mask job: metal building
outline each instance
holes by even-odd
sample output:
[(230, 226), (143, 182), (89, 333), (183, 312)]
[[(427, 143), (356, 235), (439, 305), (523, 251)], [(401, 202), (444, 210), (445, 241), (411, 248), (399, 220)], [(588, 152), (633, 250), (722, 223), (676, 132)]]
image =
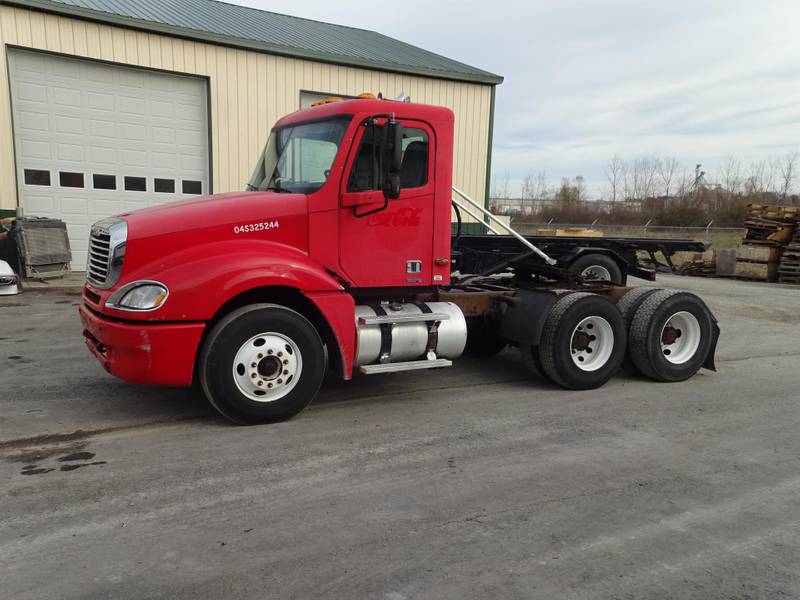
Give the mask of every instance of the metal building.
[(334, 25), (207, 0), (0, 0), (0, 55), (6, 65), (0, 72), (0, 216), (14, 214), (19, 206), (24, 214), (62, 218), (67, 223), (73, 251), (73, 268), (84, 269), (89, 225), (105, 216), (195, 195), (240, 190), (248, 179), (273, 121), (321, 97), (380, 91), (389, 98), (405, 91), (414, 101), (449, 106), (456, 113), (455, 183), (478, 200), (486, 197), (492, 133), (494, 90), (503, 78), (371, 31)]

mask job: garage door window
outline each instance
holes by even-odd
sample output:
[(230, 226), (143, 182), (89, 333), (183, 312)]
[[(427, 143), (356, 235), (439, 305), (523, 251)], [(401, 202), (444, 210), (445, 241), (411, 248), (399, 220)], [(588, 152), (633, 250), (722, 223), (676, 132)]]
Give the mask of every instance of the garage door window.
[(47, 186), (51, 186), (51, 179), (50, 172), (46, 170), (26, 169), (24, 171), (24, 182), (26, 185)]
[(111, 190), (115, 190), (117, 186), (116, 183), (116, 176), (113, 175), (95, 174), (93, 176), (93, 189)]
[(84, 174), (75, 172), (59, 172), (59, 182), (61, 187), (80, 188), (84, 188)]
[(165, 179), (155, 178), (154, 181), (154, 191), (158, 193), (175, 193), (175, 179)]
[(187, 180), (183, 180), (182, 185), (182, 190), (183, 194), (193, 194), (198, 195), (202, 193), (202, 181)]
[(124, 181), (124, 189), (127, 191), (136, 191), (143, 192), (147, 190), (146, 182), (146, 178), (142, 177), (137, 177), (125, 176)]

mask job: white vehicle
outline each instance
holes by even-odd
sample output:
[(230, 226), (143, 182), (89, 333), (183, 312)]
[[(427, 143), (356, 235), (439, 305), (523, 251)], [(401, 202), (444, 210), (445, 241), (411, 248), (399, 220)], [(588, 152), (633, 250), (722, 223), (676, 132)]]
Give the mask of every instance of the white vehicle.
[(18, 276), (13, 270), (7, 262), (0, 260), (0, 295), (13, 295), (18, 294), (19, 290), (18, 283)]

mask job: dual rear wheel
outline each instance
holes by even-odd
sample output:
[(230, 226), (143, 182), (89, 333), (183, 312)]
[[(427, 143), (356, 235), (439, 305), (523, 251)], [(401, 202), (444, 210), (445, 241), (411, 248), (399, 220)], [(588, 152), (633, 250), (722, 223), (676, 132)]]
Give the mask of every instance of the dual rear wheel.
[(717, 331), (715, 320), (705, 304), (694, 294), (672, 290), (638, 288), (630, 291), (615, 305), (603, 296), (586, 293), (568, 293), (560, 297), (546, 318), (538, 346), (523, 349), (534, 372), (565, 388), (579, 390), (595, 388), (605, 384), (625, 363), (650, 379), (665, 382), (683, 381), (693, 376), (707, 361), (715, 346)]

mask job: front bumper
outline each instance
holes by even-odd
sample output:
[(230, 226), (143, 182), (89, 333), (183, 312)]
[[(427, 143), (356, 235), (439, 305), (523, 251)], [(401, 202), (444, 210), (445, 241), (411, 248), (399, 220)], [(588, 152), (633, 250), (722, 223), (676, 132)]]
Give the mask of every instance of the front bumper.
[(156, 323), (148, 322), (134, 323), (124, 322), (104, 317), (88, 307), (85, 299), (79, 309), (85, 340), (88, 348), (109, 373), (126, 381), (137, 383), (173, 386), (191, 386), (196, 354), (205, 325), (201, 323)]

